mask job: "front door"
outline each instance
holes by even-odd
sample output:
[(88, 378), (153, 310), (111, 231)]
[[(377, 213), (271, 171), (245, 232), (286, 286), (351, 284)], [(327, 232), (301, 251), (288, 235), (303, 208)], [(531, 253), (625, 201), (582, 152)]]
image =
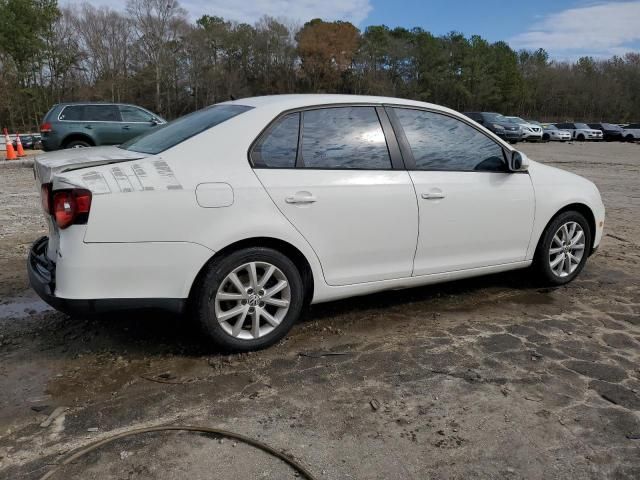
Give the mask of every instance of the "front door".
[(154, 122), (154, 118), (150, 113), (131, 105), (120, 105), (119, 108), (122, 119), (121, 130), (122, 128), (122, 142), (125, 142), (132, 138), (136, 137), (145, 133), (156, 126)]
[(256, 174), (281, 212), (306, 239), (317, 254), (328, 285), (345, 285), (411, 276), (417, 238), (418, 214), (415, 192), (408, 172), (403, 169), (394, 169), (384, 133), (375, 106), (345, 106), (310, 110), (286, 115), (277, 121), (258, 142), (252, 153)]
[(419, 205), (419, 235), (413, 274), (417, 276), (506, 264), (525, 260), (533, 225), (535, 205), (534, 192), (528, 173), (510, 173), (507, 169), (503, 147), (483, 132), (455, 117), (429, 111), (406, 108), (393, 108), (390, 114), (394, 119), (394, 126), (404, 138), (400, 141), (405, 147), (404, 153), (415, 186)]

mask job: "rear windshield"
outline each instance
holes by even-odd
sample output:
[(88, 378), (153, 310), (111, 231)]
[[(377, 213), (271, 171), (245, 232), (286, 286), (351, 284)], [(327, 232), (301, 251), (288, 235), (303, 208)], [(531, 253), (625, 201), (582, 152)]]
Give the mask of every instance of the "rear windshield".
[(214, 105), (179, 118), (156, 128), (121, 145), (120, 148), (141, 153), (157, 154), (166, 150), (204, 131), (253, 108), (240, 105)]

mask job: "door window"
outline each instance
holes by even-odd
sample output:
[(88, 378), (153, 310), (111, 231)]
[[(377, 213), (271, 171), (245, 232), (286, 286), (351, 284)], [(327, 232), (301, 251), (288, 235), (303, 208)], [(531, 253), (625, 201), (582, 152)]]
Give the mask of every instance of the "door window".
[(64, 108), (59, 117), (60, 120), (71, 121), (82, 121), (84, 116), (84, 106), (80, 105), (74, 106), (68, 106)]
[(122, 121), (127, 122), (143, 122), (147, 123), (152, 121), (154, 119), (151, 114), (139, 108), (131, 106), (120, 106), (119, 109), (122, 117)]
[(503, 149), (500, 145), (476, 129), (457, 119), (441, 114), (414, 109), (394, 108), (395, 113), (403, 129), (415, 160), (415, 170), (463, 171), (506, 171)]
[(119, 121), (121, 120), (119, 111), (117, 105), (86, 105), (83, 118), (84, 121)]
[(299, 123), (300, 113), (293, 113), (284, 116), (275, 122), (261, 138), (254, 148), (251, 154), (252, 160), (257, 167), (284, 168), (295, 168), (298, 144)]
[(301, 151), (302, 161), (305, 168), (329, 169), (391, 169), (391, 160), (382, 128), (374, 107), (338, 107), (313, 110), (303, 112), (302, 145)]

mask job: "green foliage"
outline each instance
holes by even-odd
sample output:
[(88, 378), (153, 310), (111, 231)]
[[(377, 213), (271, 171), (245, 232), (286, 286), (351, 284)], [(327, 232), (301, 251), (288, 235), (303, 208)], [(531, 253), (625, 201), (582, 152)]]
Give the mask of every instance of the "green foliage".
[(60, 14), (57, 4), (57, 0), (0, 0), (0, 52), (11, 58), (21, 73), (33, 62), (39, 59), (45, 46), (44, 38), (52, 23), (56, 21)]

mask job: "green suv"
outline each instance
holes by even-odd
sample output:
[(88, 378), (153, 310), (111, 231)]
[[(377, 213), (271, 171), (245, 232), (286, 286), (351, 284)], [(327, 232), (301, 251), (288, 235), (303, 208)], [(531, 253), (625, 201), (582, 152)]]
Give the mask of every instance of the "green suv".
[(62, 103), (54, 105), (46, 115), (40, 128), (43, 150), (49, 151), (67, 148), (74, 148), (116, 144), (120, 144), (134, 137), (138, 136), (159, 125), (167, 122), (161, 117), (141, 107), (128, 104), (102, 103)]

